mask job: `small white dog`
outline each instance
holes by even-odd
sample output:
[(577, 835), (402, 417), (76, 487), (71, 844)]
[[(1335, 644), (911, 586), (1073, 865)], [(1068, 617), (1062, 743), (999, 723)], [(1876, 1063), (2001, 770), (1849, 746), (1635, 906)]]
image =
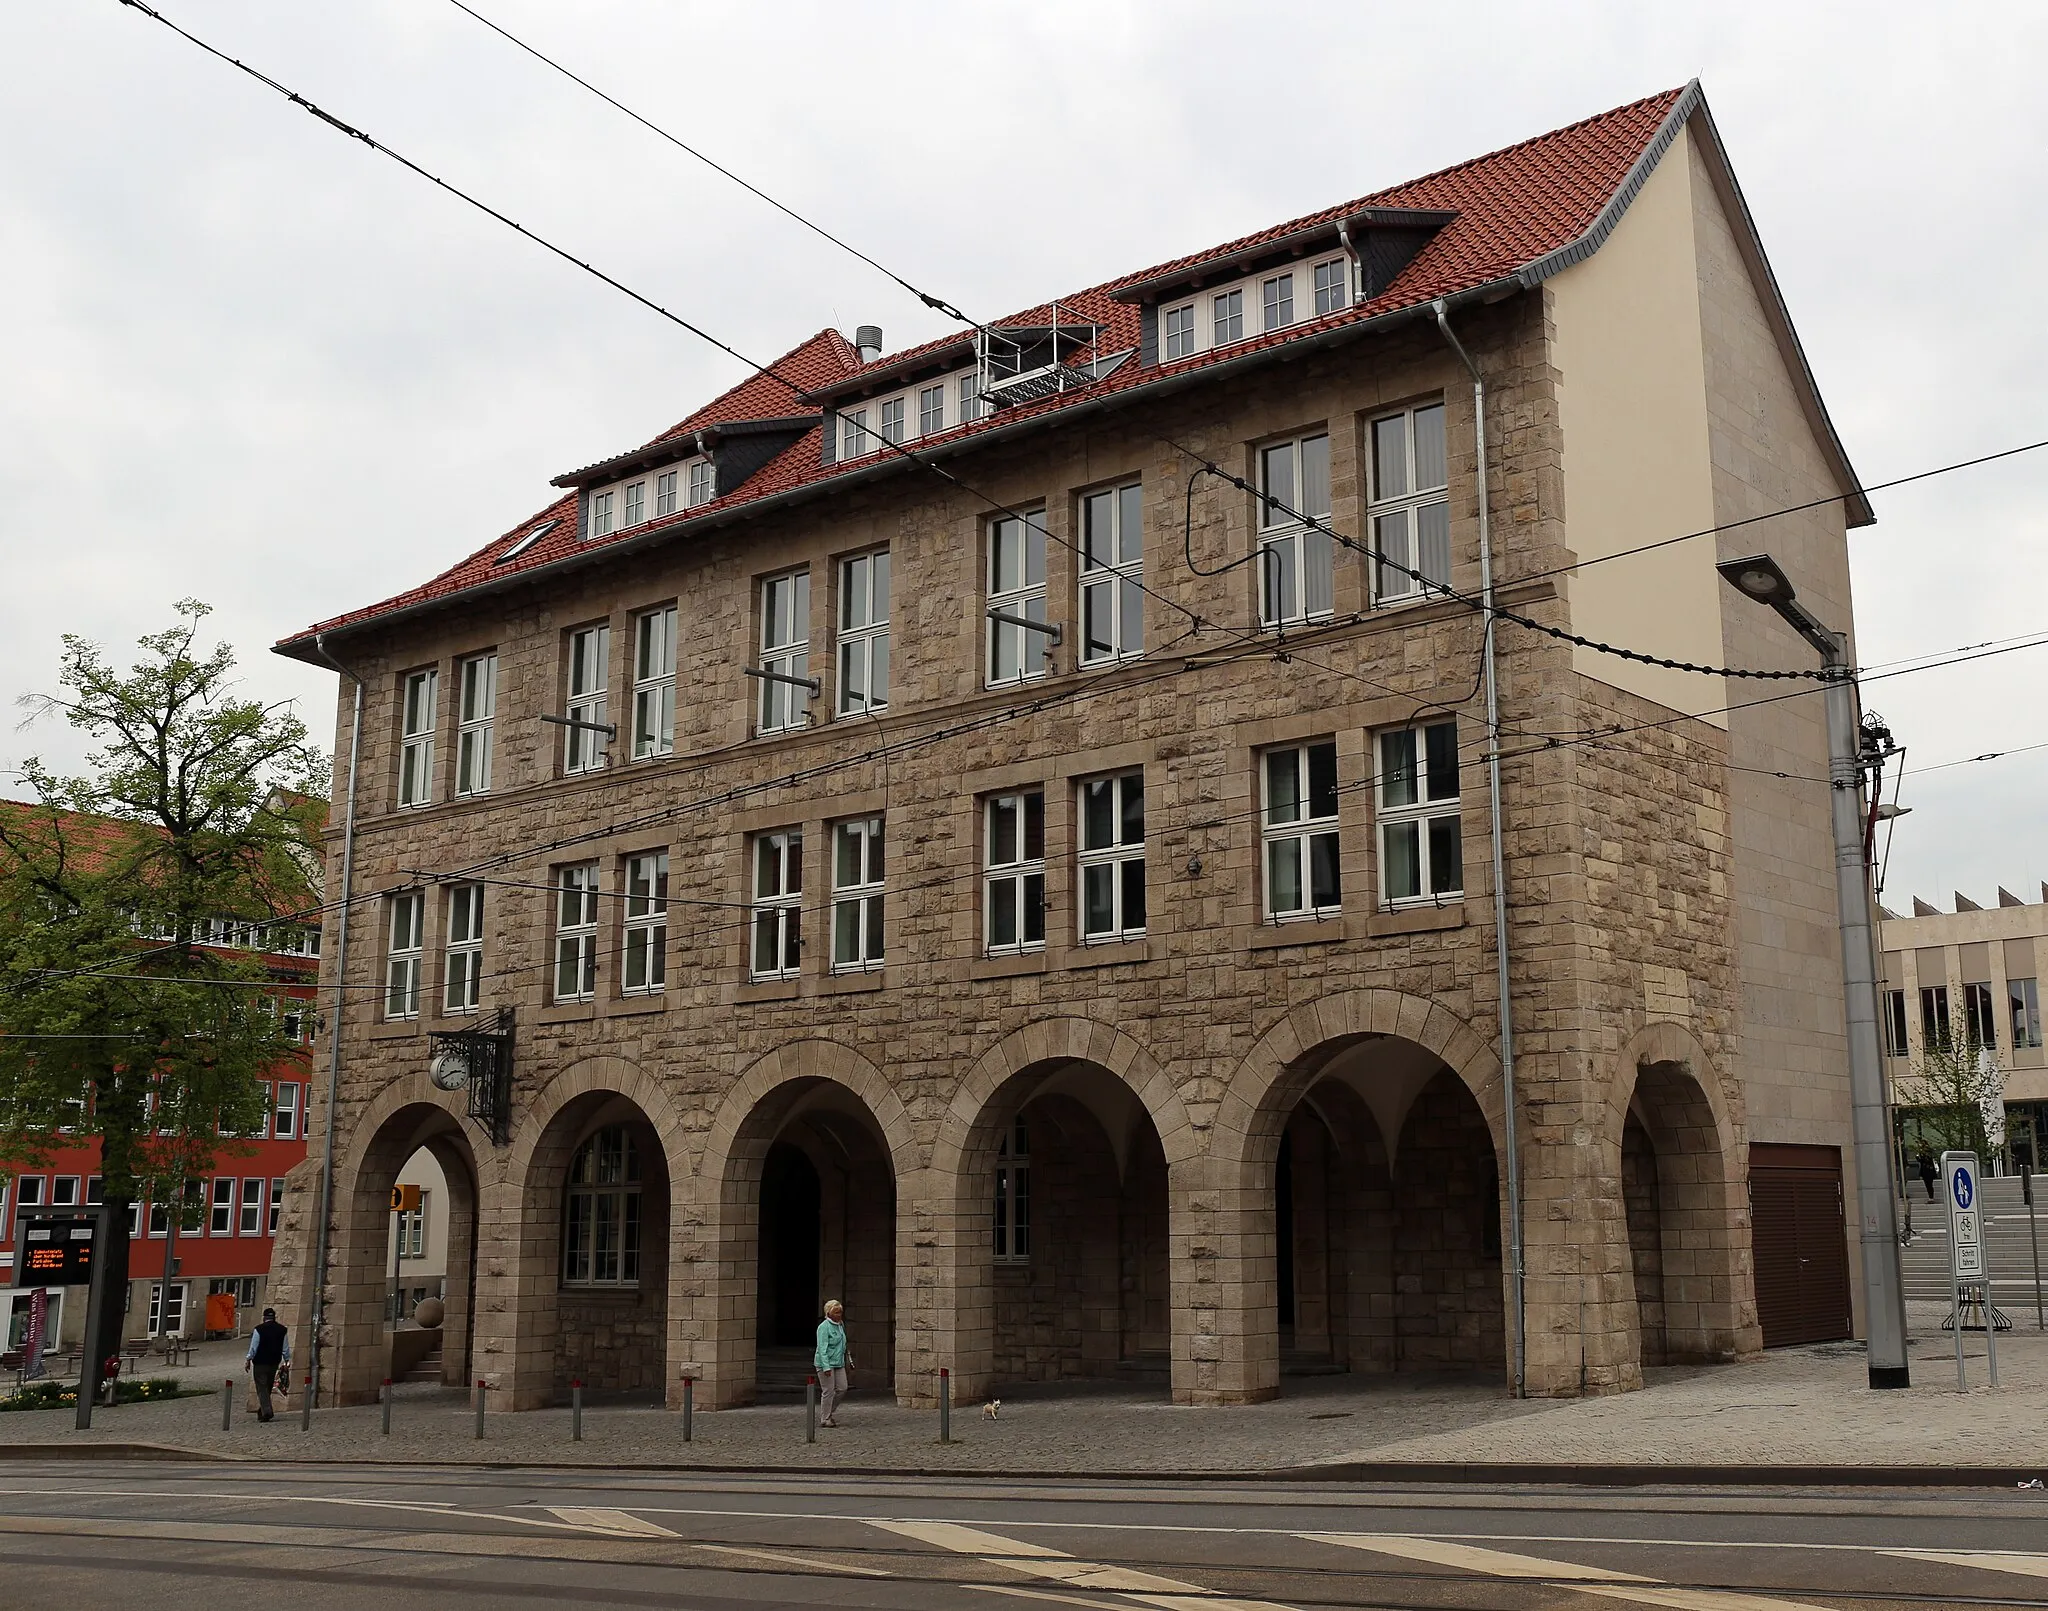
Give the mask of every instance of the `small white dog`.
[(985, 1402), (982, 1407), (982, 1416), (984, 1420), (994, 1421), (999, 1419), (1001, 1404), (1000, 1398), (994, 1398)]

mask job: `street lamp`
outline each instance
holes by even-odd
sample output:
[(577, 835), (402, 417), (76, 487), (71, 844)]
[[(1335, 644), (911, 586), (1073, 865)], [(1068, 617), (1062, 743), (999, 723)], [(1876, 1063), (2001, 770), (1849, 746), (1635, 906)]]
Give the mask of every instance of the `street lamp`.
[(1825, 704), (1839, 924), (1844, 971), (1854, 1151), (1857, 1165), (1861, 1252), (1866, 1294), (1868, 1379), (1871, 1389), (1910, 1386), (1887, 1111), (1882, 1071), (1868, 876), (1860, 798), (1861, 770), (1856, 683), (1845, 640), (1797, 602), (1791, 579), (1770, 555), (1757, 555), (1718, 563), (1720, 574), (1742, 594), (1773, 609), (1820, 653), (1827, 673)]

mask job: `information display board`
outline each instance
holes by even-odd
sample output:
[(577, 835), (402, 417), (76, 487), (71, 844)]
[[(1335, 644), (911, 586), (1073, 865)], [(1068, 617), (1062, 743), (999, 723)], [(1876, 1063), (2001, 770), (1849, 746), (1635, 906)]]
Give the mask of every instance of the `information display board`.
[(67, 1216), (23, 1217), (19, 1225), (18, 1254), (15, 1267), (15, 1285), (27, 1287), (90, 1285), (97, 1242), (97, 1218)]

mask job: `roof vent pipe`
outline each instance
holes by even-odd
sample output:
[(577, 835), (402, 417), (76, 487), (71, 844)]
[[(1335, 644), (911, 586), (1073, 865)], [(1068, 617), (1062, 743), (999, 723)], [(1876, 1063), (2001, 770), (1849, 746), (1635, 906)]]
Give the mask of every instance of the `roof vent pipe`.
[(883, 332), (880, 326), (862, 325), (855, 330), (854, 342), (861, 364), (866, 365), (877, 361), (881, 355), (883, 347)]

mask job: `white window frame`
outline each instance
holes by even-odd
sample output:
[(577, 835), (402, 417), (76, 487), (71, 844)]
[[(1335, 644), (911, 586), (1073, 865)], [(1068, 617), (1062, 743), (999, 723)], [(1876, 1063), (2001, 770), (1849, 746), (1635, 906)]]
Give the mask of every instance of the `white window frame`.
[(598, 862), (592, 861), (557, 868), (555, 884), (553, 1000), (559, 1004), (594, 1000), (596, 988), (600, 884)]
[(943, 381), (919, 389), (919, 436), (929, 436), (937, 434), (945, 429), (945, 408), (946, 386)]
[(235, 1177), (225, 1176), (212, 1179), (210, 1193), (208, 1234), (215, 1237), (232, 1236), (235, 1230), (237, 1181)]
[(688, 463), (688, 506), (693, 508), (714, 500), (717, 496), (716, 485), (715, 462), (708, 458), (700, 458)]
[(1160, 314), (1160, 349), (1162, 361), (1171, 363), (1199, 352), (1195, 303), (1189, 301), (1161, 308)]
[(678, 507), (678, 485), (680, 473), (678, 469), (669, 469), (657, 473), (655, 477), (655, 514), (657, 518), (674, 514)]
[(261, 1236), (263, 1227), (264, 1179), (258, 1177), (242, 1179), (238, 1216), (238, 1235), (248, 1237)]
[(1327, 525), (1331, 514), (1330, 475), (1331, 440), (1327, 431), (1316, 431), (1262, 446), (1257, 450), (1259, 549), (1259, 594), (1262, 625), (1279, 628), (1331, 617), (1335, 606), (1335, 543), (1328, 533), (1307, 524), (1290, 509)]
[(426, 1258), (429, 1191), (423, 1188), (419, 1194), (419, 1205), (416, 1209), (400, 1211), (396, 1216), (395, 1228), (397, 1247), (397, 1255), (400, 1260), (420, 1260)]
[[(1076, 787), (1076, 834), (1078, 870), (1077, 921), (1082, 944), (1112, 943), (1143, 937), (1146, 931), (1145, 806), (1142, 769), (1080, 780)], [(1107, 919), (1097, 924), (1098, 913)]]
[[(1460, 766), (1455, 718), (1381, 730), (1375, 734), (1377, 832), (1382, 905), (1388, 910), (1437, 905), (1464, 897)], [(1405, 865), (1413, 868), (1415, 889), (1396, 889), (1396, 869)], [(1456, 865), (1447, 871), (1443, 864), (1447, 857)]]
[[(1259, 756), (1261, 814), (1263, 907), (1266, 919), (1276, 924), (1327, 919), (1341, 913), (1341, 847), (1338, 800), (1340, 788), (1334, 740), (1324, 739), (1268, 750)], [(1319, 854), (1335, 885), (1327, 901), (1318, 899), (1317, 875)], [(1317, 772), (1325, 759), (1331, 772), (1326, 792), (1318, 787)], [(1291, 886), (1296, 899), (1284, 905), (1280, 897)], [(1286, 768), (1287, 787), (1277, 787)]]
[(1082, 549), (1079, 574), (1081, 642), (1080, 663), (1098, 665), (1140, 656), (1144, 653), (1143, 600), (1143, 508), (1141, 483), (1134, 482), (1084, 495), (1082, 502)]
[(494, 651), (465, 658), (458, 666), (458, 749), (455, 793), (459, 797), (489, 793), (492, 783), (494, 739), (493, 735), (498, 679), (498, 656)]
[(477, 883), (451, 886), (445, 908), (447, 925), (444, 946), (444, 1011), (452, 1015), (470, 1014), (479, 1011), (484, 939), (484, 885)]
[(839, 565), (838, 654), (838, 706), (840, 714), (859, 714), (886, 709), (889, 703), (891, 553), (887, 547), (843, 559)]
[[(148, 1336), (184, 1336), (188, 1281), (174, 1281), (170, 1285), (170, 1304), (164, 1304), (165, 1285), (160, 1280), (150, 1285)], [(176, 1315), (175, 1328), (170, 1323), (171, 1314), (174, 1310)]]
[(610, 535), (614, 529), (614, 511), (615, 491), (608, 489), (593, 493), (590, 500), (591, 512), (591, 537)]
[(801, 930), (803, 879), (803, 833), (798, 829), (755, 834), (750, 859), (752, 922), (749, 937), (749, 972), (754, 980), (773, 980), (797, 977), (801, 971)]
[(663, 993), (665, 986), (669, 875), (669, 854), (664, 849), (626, 856), (623, 883), (621, 994), (633, 997)]
[(398, 794), (400, 808), (422, 807), (432, 803), (434, 758), (438, 708), (438, 667), (407, 673), (401, 680), (401, 744)]
[(852, 460), (872, 451), (870, 434), (867, 428), (868, 410), (862, 409), (843, 411), (839, 416), (841, 431), (841, 450), (839, 456), (842, 460)]
[(838, 822), (832, 828), (832, 972), (849, 973), (876, 971), (885, 966), (884, 927), (886, 888), (885, 819), (878, 815)]
[[(15, 1197), (17, 1210), (44, 1206), (45, 1201), (44, 1190), (46, 1182), (42, 1175), (21, 1175), (15, 1179)], [(11, 1225), (8, 1232), (11, 1236)]]
[(1244, 298), (1245, 287), (1237, 286), (1212, 294), (1210, 311), (1211, 325), (1211, 347), (1217, 348), (1238, 343), (1245, 339)]
[(389, 1021), (407, 1021), (419, 1018), (424, 930), (424, 890), (409, 890), (390, 896), (387, 923), (386, 981), (384, 1018)]
[(563, 1287), (633, 1288), (639, 1285), (642, 1179), (636, 1140), (629, 1126), (610, 1126), (588, 1137), (573, 1155), (564, 1194), (561, 1281)]
[(966, 372), (958, 378), (958, 424), (969, 423), (982, 417), (985, 406), (981, 397), (980, 375), (978, 369)]
[(1317, 318), (1343, 311), (1353, 305), (1352, 275), (1348, 258), (1340, 256), (1316, 262), (1310, 268), (1312, 296)]
[(620, 530), (630, 529), (644, 522), (647, 517), (646, 479), (642, 477), (626, 484), (622, 490), (623, 514)]
[(674, 753), (677, 645), (677, 607), (670, 605), (643, 612), (635, 618), (635, 639), (632, 758), (636, 760), (657, 758)]
[(993, 1258), (998, 1265), (1028, 1266), (1031, 1251), (1030, 1184), (1030, 1159), (1028, 1129), (1021, 1115), (1004, 1128), (999, 1144), (996, 1166), (993, 1235)]
[(275, 1237), (278, 1231), (285, 1198), (285, 1181), (283, 1177), (273, 1177), (269, 1183), (267, 1224), (266, 1235)]
[(281, 1140), (302, 1140), (300, 1118), (301, 1085), (296, 1082), (279, 1082), (275, 1088), (272, 1129), (275, 1138)]
[(1041, 951), (1045, 948), (1045, 799), (1043, 789), (1031, 788), (986, 797), (983, 810), (983, 880), (984, 950), (988, 956), (1015, 955)]
[[(810, 576), (807, 567), (762, 578), (759, 584), (761, 670), (803, 680), (809, 677)], [(808, 691), (793, 683), (762, 680), (756, 712), (757, 735), (796, 730), (809, 726)]]
[(902, 395), (881, 400), (877, 405), (877, 434), (881, 443), (900, 445), (905, 439), (908, 396)]
[(51, 1185), (50, 1206), (54, 1208), (76, 1208), (82, 1204), (83, 1176), (52, 1176)]
[(1439, 596), (1450, 586), (1451, 552), (1445, 404), (1437, 402), (1377, 416), (1368, 422), (1368, 454), (1371, 483), (1368, 513), (1371, 534), (1373, 599), (1376, 604), (1399, 603)]
[(1260, 277), (1260, 290), (1262, 331), (1270, 332), (1290, 327), (1295, 322), (1293, 308), (1294, 273), (1290, 270), (1277, 275)]
[(564, 729), (563, 775), (576, 775), (603, 769), (607, 763), (607, 736), (594, 728), (609, 725), (608, 711), (610, 623), (596, 623), (569, 631), (567, 650), (565, 715), (572, 721), (594, 724)]
[[(986, 523), (984, 543), (988, 608), (1039, 622), (1047, 621), (1046, 515), (1041, 509), (1014, 516), (1000, 516)], [(1049, 673), (1050, 635), (987, 619), (986, 686), (993, 688), (1042, 679)], [(1005, 544), (1016, 542), (1016, 563), (1010, 567)]]

